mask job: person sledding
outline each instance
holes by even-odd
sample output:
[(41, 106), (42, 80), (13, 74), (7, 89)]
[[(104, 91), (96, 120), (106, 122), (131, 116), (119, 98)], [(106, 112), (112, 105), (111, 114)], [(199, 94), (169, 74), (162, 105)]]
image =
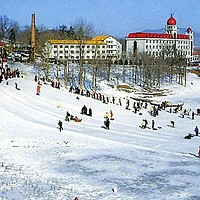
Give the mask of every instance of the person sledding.
[(62, 121), (59, 120), (58, 124), (58, 128), (61, 133), (61, 130), (63, 130)]
[(75, 122), (81, 122), (83, 120), (81, 119), (76, 116), (74, 119)]

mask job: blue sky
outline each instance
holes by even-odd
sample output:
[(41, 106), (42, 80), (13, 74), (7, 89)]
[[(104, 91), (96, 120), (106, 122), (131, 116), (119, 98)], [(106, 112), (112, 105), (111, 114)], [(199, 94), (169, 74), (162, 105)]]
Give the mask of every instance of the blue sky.
[(32, 12), (36, 14), (36, 25), (44, 25), (48, 28), (52, 28), (63, 24), (68, 27), (72, 24), (81, 19), (85, 20), (88, 23), (93, 23), (95, 31), (102, 32), (118, 37), (126, 37), (130, 31), (131, 32), (142, 31), (146, 29), (155, 29), (164, 28), (167, 20), (173, 12), (179, 28), (184, 28), (191, 27), (195, 31), (200, 32), (200, 0), (124, 0), (1, 0), (0, 9), (0, 15), (5, 15), (10, 19), (18, 21), (21, 26), (30, 25), (31, 17)]

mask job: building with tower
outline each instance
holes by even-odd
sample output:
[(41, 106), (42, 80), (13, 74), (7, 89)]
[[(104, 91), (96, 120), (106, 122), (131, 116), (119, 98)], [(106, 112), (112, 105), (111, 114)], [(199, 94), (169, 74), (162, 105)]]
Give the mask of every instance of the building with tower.
[(164, 57), (169, 55), (174, 56), (181, 56), (186, 58), (188, 62), (192, 62), (193, 58), (193, 50), (194, 42), (193, 44), (194, 39), (193, 32), (191, 28), (188, 28), (185, 33), (186, 34), (178, 34), (178, 32), (177, 23), (175, 19), (171, 14), (171, 17), (167, 20), (167, 24), (165, 27), (165, 33), (149, 33), (141, 32), (129, 33), (128, 37), (126, 39), (126, 55), (129, 59), (130, 58), (137, 55), (137, 54), (141, 52), (145, 52), (150, 55), (155, 57), (162, 56)]

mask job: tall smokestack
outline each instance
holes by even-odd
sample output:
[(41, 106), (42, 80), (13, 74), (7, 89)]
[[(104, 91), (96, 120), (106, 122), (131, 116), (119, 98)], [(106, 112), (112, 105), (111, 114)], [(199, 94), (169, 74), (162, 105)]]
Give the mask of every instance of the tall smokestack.
[(35, 25), (35, 14), (32, 14), (31, 25), (31, 48), (35, 48), (35, 28), (36, 30)]
[(35, 14), (32, 14), (31, 23), (31, 50), (30, 61), (33, 62), (34, 62), (35, 58), (35, 49), (36, 43), (35, 34), (36, 36), (35, 30), (36, 32), (35, 23)]

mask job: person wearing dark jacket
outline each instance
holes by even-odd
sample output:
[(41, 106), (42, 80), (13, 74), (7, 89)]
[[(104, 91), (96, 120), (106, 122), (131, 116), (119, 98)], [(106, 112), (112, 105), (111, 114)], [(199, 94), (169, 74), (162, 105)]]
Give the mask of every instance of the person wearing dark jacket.
[(199, 133), (199, 130), (197, 126), (196, 126), (194, 130), (196, 134), (197, 137)]
[(92, 118), (92, 109), (90, 107), (89, 110), (88, 116), (91, 116)]
[(61, 130), (63, 130), (62, 123), (63, 122), (59, 120), (58, 125), (60, 127), (58, 127), (61, 133)]
[(105, 125), (108, 130), (109, 130), (110, 123), (109, 118), (106, 118)]

